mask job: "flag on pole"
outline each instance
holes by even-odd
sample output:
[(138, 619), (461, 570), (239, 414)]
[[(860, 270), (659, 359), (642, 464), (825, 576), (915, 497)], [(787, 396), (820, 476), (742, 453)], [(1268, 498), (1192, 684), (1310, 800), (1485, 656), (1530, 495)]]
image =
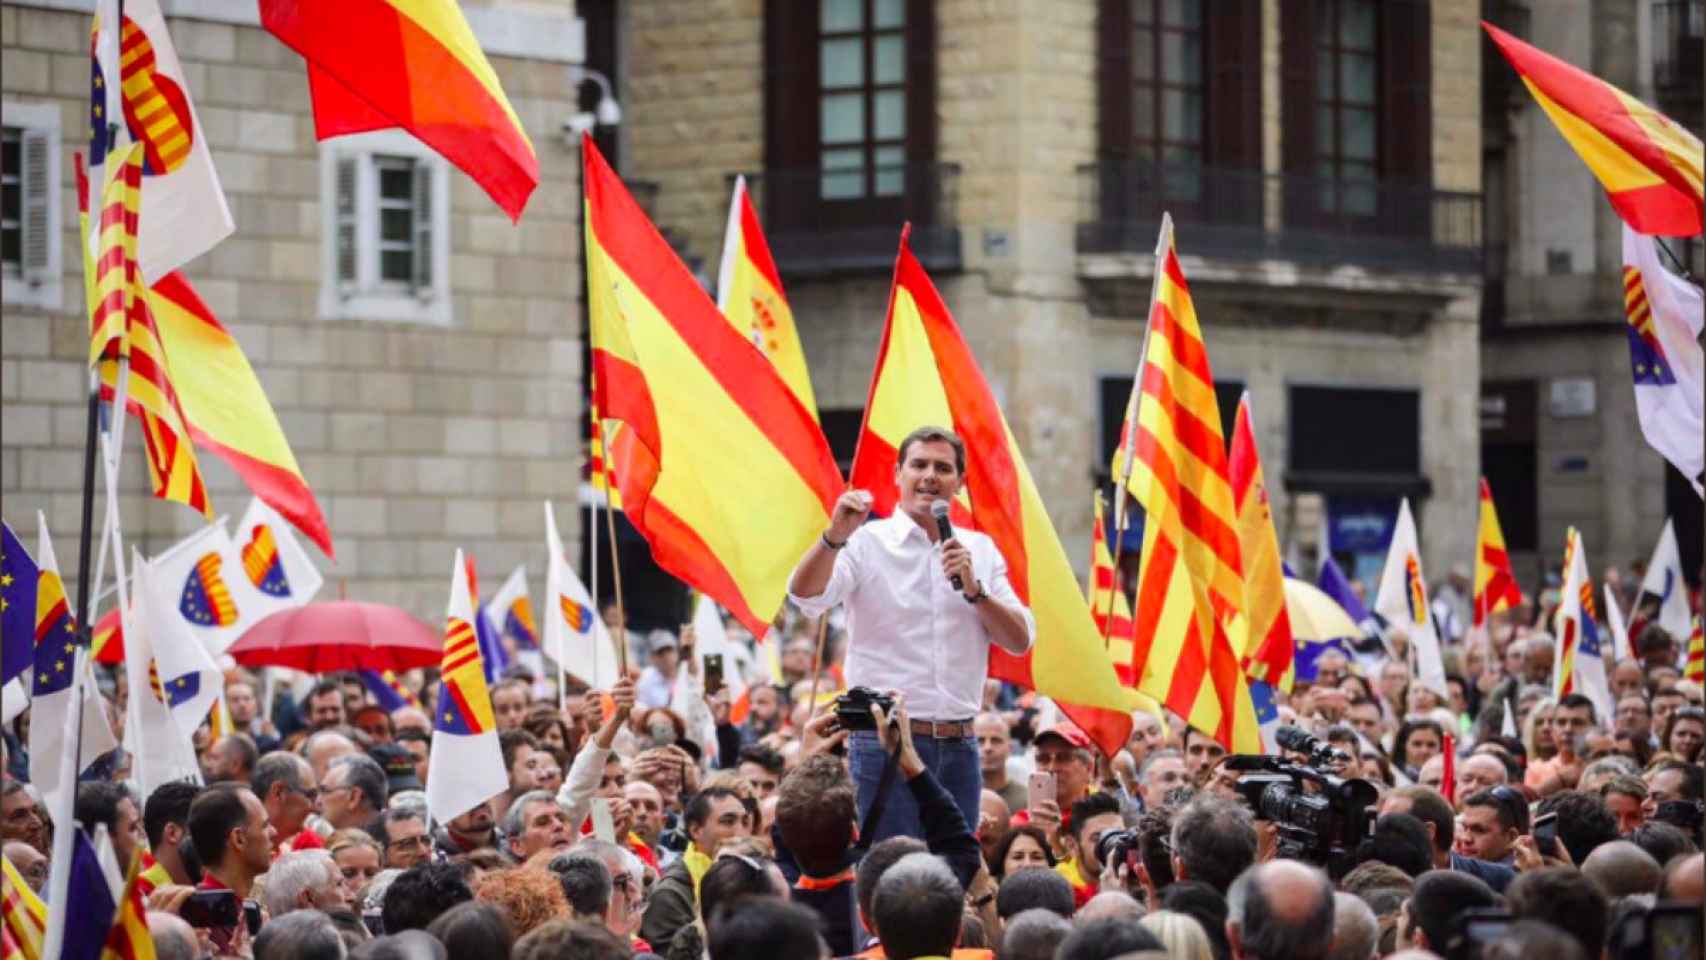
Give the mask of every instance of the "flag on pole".
[(1702, 142), (1684, 127), (1616, 87), (1483, 21), (1483, 26), (1550, 119), (1603, 186), (1614, 209), (1627, 225), (1647, 235), (1692, 236), (1702, 233)]
[(547, 585), (543, 613), (545, 622), (543, 652), (593, 689), (609, 690), (620, 677), (615, 646), (591, 596), (567, 560), (556, 524), (552, 505), (548, 500), (545, 504), (546, 535), (548, 555)]
[(8, 523), (0, 523), (0, 685), (9, 682), (29, 669), (34, 663), (37, 590), (39, 569)]
[(1691, 617), (1687, 586), (1683, 573), (1677, 540), (1671, 518), (1667, 518), (1647, 566), (1637, 602), (1637, 617), (1641, 616), (1641, 609), (1651, 604), (1657, 604), (1657, 615), (1650, 619), (1674, 638), (1681, 639), (1689, 633)]
[(47, 914), (46, 906), (10, 860), (0, 854), (0, 868), (3, 872), (3, 890), (0, 894), (0, 937), (4, 944), (4, 954), (8, 957), (16, 956), (21, 960), (40, 960), (45, 935)]
[(1236, 512), (1236, 524), (1244, 582), (1245, 611), (1239, 621), (1247, 638), (1234, 646), (1241, 651), (1247, 675), (1289, 692), (1293, 685), (1295, 652), (1277, 536), (1253, 429), (1249, 391), (1245, 391), (1237, 408), (1228, 465)]
[(124, 883), (101, 956), (101, 960), (154, 960), (156, 953), (146, 920), (147, 911), (143, 900), (143, 888), (146, 884), (141, 873), (142, 854), (139, 850), (129, 866)]
[(92, 631), (91, 646), (91, 658), (96, 662), (107, 664), (119, 664), (124, 662), (123, 632), (119, 612), (116, 606), (96, 621)]
[(718, 279), (717, 307), (740, 334), (748, 337), (768, 357), (799, 402), (816, 419), (817, 411), (808, 369), (791, 309), (785, 297), (780, 278), (743, 176), (737, 176), (731, 198)]
[(1419, 541), (1409, 503), (1406, 497), (1401, 505), (1376, 597), (1375, 611), (1406, 634), (1414, 659), (1417, 681), (1445, 698), (1449, 697), (1438, 637), (1435, 631), (1419, 549)]
[(90, 323), (90, 365), (100, 365), (104, 380), (116, 374), (116, 362), (129, 353), (129, 324), (140, 306), (135, 299), (141, 288), (137, 255), (143, 157), (143, 147), (136, 143), (105, 166), (98, 201), (89, 194), (89, 181), (78, 164), (79, 207), (87, 236), (87, 217), (96, 217), (97, 230), (84, 247), (84, 283)]
[(515, 221), (540, 179), (535, 150), (465, 17), (454, 0), (260, 0), (262, 26), (306, 59), (317, 138), (323, 140), (346, 134), (399, 127), (411, 133), (470, 176)]
[(1252, 698), (1228, 624), (1244, 612), (1244, 581), (1234, 499), (1212, 375), (1201, 329), (1175, 247), (1171, 218), (1164, 213), (1156, 250), (1154, 297), (1113, 469), (1146, 513), (1136, 605), (1136, 661), (1141, 665), (1139, 687), (1233, 752), (1260, 752), (1262, 746)]
[[(149, 609), (161, 605), (142, 588), (143, 557), (133, 548), (131, 565), (130, 608), (120, 616), (125, 626), (125, 667), (129, 691), (124, 738), (125, 750), (132, 756), (134, 776), (144, 797), (149, 796), (163, 783), (184, 779), (199, 781), (201, 773), (190, 739), (179, 729), (168, 705), (155, 656), (156, 641), (165, 642), (154, 630), (153, 621), (157, 619)], [(179, 639), (180, 643), (200, 649), (199, 644)]]
[(526, 565), (518, 565), (495, 593), (489, 605), (494, 621), (501, 634), (510, 638), (514, 641), (518, 650), (537, 650), (539, 646), (539, 634), (528, 593)]
[(469, 553), (466, 558), (466, 570), (470, 592), (470, 599), (475, 611), (472, 621), (486, 679), (488, 685), (495, 685), (510, 664), (509, 652), (503, 645), (501, 632), (486, 604), (480, 600), (475, 556)]
[(965, 440), (968, 524), (990, 537), (1002, 556), (1012, 588), (1034, 617), (1036, 644), (1025, 655), (1016, 657), (991, 645), (988, 675), (1036, 690), (1054, 700), (1109, 757), (1124, 744), (1131, 726), (1130, 711), (1143, 702), (1121, 684), (1017, 444), (974, 357), (938, 291), (908, 247), (908, 227), (901, 233), (885, 329), (871, 383), (852, 484), (873, 494), (877, 512), (893, 512), (895, 497), (893, 474), (900, 440), (920, 424), (935, 423), (950, 427)]
[(1441, 756), (1443, 761), (1441, 791), (1448, 803), (1456, 805), (1456, 757), (1457, 747), (1454, 736), (1449, 732), (1444, 732), (1442, 740)]
[(595, 492), (603, 496), (606, 508), (620, 511), (622, 507), (621, 497), (610, 460), (605, 453), (607, 442), (606, 432), (613, 438), (620, 427), (620, 422), (614, 421), (607, 424), (601, 416), (597, 400), (599, 393), (596, 370), (588, 373), (591, 393), (591, 399), (588, 405), (590, 430), (588, 468), (589, 481)]
[(72, 779), (118, 745), (86, 662), (80, 675), (76, 669), (77, 628), (66, 597), (44, 515), (38, 511), (38, 574), (36, 588), (34, 657), (30, 698), (31, 720), (29, 733), (30, 779), (41, 791), (44, 804), (51, 813), (71, 808), (72, 803), (58, 794), (68, 738), (76, 736), (79, 719), (73, 712), (81, 696), (81, 732)]
[(1611, 655), (1608, 659), (1613, 661), (1628, 658), (1638, 658), (1638, 653), (1634, 648), (1630, 639), (1626, 621), (1611, 584), (1606, 582), (1603, 586), (1603, 595), (1605, 600), (1607, 626), (1612, 638)]
[(173, 602), (179, 598), (173, 586), (163, 581), (153, 563), (141, 562), (136, 571), (136, 592), (145, 598), (144, 619), (152, 641), (154, 677), (150, 685), (165, 704), (175, 727), (184, 743), (190, 742), (219, 695), (223, 692), (223, 677), (208, 651), (194, 635)]
[(432, 739), (427, 790), (428, 809), (433, 819), (444, 824), (509, 787), (473, 623), (474, 611), (462, 550), (456, 552), (448, 603), (440, 686), (435, 702), (435, 734)]
[(1623, 237), (1625, 314), (1639, 424), (1647, 442), (1689, 480), (1698, 495), (1702, 493), (1706, 459), (1701, 439), (1706, 432), (1706, 355), (1699, 342), (1703, 324), (1703, 295), (1700, 288), (1668, 272), (1658, 260), (1655, 240), (1638, 234), (1625, 226)]
[(613, 468), (626, 516), (648, 543), (658, 565), (727, 608), (756, 635), (765, 629), (782, 605), (793, 565), (825, 528), (843, 483), (821, 429), (765, 356), (724, 319), (598, 152), (589, 136), (583, 146), (586, 199), (585, 242), (595, 401), (605, 422), (620, 423), (603, 452)]
[(1093, 498), (1093, 521), (1090, 569), (1086, 589), (1094, 623), (1107, 642), (1107, 650), (1121, 684), (1135, 688), (1138, 679), (1133, 661), (1135, 626), (1129, 602), (1107, 542), (1103, 495), (1098, 489)]
[(1553, 682), (1554, 696), (1561, 697), (1570, 693), (1582, 693), (1593, 702), (1596, 715), (1602, 721), (1614, 715), (1614, 701), (1609, 687), (1583, 542), (1578, 531), (1572, 527), (1568, 530), (1564, 564), (1565, 576), (1560, 605), (1555, 617), (1556, 651)]
[(378, 670), (365, 669), (358, 671), (358, 675), (379, 706), (388, 713), (404, 707), (422, 708), (420, 701), (400, 680), (392, 670)]
[(1488, 482), (1483, 476), (1479, 485), (1479, 517), (1475, 563), (1472, 626), (1484, 627), (1490, 615), (1516, 607), (1522, 602), (1522, 594), (1514, 575)]
[(116, 913), (117, 903), (110, 881), (93, 844), (83, 830), (73, 828), (72, 853), (64, 907), (54, 903), (52, 913), (64, 913), (64, 940), (59, 960), (99, 960), (102, 955), (112, 920)]
[(1697, 683), (1706, 682), (1706, 635), (1703, 635), (1701, 618), (1697, 613), (1692, 620), (1692, 625), (1689, 633), (1684, 673), (1684, 678)]

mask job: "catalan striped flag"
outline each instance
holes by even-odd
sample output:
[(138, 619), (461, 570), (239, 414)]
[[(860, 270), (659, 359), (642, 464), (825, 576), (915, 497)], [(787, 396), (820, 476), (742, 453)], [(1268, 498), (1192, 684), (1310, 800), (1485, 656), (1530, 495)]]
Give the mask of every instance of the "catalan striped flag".
[(142, 888), (145, 884), (140, 871), (144, 853), (139, 849), (128, 867), (127, 878), (101, 954), (101, 960), (152, 960), (156, 955), (153, 941), (148, 929)]
[(1156, 285), (1145, 341), (1114, 469), (1146, 512), (1136, 608), (1139, 690), (1151, 695), (1234, 752), (1259, 753), (1263, 748), (1251, 696), (1227, 624), (1242, 609), (1244, 588), (1234, 504), (1212, 374), (1195, 310), (1174, 244), (1171, 219), (1164, 214), (1157, 248)]
[(1125, 741), (1131, 726), (1131, 711), (1145, 702), (1132, 690), (1122, 686), (1051, 521), (995, 397), (941, 296), (911, 251), (903, 229), (895, 267), (886, 326), (873, 375), (853, 473), (853, 485), (873, 492), (877, 512), (892, 512), (895, 498), (894, 472), (899, 442), (920, 424), (935, 423), (951, 427), (966, 443), (967, 523), (991, 538), (1005, 560), (1011, 586), (1036, 619), (1036, 644), (1019, 658), (991, 646), (988, 675), (1047, 694), (1110, 757)]
[(1098, 490), (1094, 497), (1090, 573), (1087, 585), (1088, 599), (1096, 626), (1107, 641), (1107, 649), (1118, 677), (1124, 685), (1135, 687), (1137, 679), (1132, 658), (1135, 627), (1129, 602), (1107, 542), (1103, 494)]
[(1578, 531), (1572, 527), (1568, 529), (1564, 565), (1565, 577), (1555, 621), (1556, 645), (1553, 683), (1555, 696), (1560, 697), (1570, 693), (1582, 693), (1593, 702), (1597, 717), (1613, 716), (1615, 701), (1610, 691), (1597, 614), (1582, 539)]
[(1245, 613), (1237, 622), (1246, 636), (1240, 644), (1234, 631), (1235, 647), (1239, 648), (1248, 675), (1289, 692), (1293, 685), (1295, 648), (1286, 601), (1283, 569), (1273, 517), (1253, 428), (1249, 391), (1244, 392), (1237, 409), (1228, 466), (1236, 507), (1236, 522), (1245, 587)]
[(1488, 482), (1484, 476), (1480, 480), (1479, 522), (1477, 537), (1472, 621), (1474, 626), (1483, 626), (1490, 615), (1516, 607), (1522, 602), (1522, 594), (1514, 575)]
[(142, 305), (136, 298), (141, 288), (137, 251), (143, 156), (142, 144), (135, 144), (121, 154), (108, 159), (97, 208), (91, 211), (88, 179), (81, 169), (81, 157), (77, 160), (80, 215), (89, 216), (95, 216), (98, 230), (93, 247), (84, 246), (85, 289), (90, 320), (90, 365), (100, 364), (104, 379), (116, 374), (116, 362), (129, 354), (129, 327)]
[(1685, 679), (1698, 683), (1706, 683), (1706, 635), (1703, 635), (1702, 620), (1700, 614), (1694, 614), (1689, 635), (1684, 673)]
[(1702, 233), (1703, 205), (1702, 141), (1684, 127), (1610, 84), (1483, 21), (1486, 30), (1559, 131), (1601, 183), (1618, 215), (1635, 231), (1648, 235), (1693, 236)]
[(591, 375), (592, 401), (589, 405), (590, 436), (588, 474), (592, 487), (603, 494), (607, 508), (622, 510), (621, 496), (609, 458), (605, 454), (607, 432), (612, 439), (621, 426), (619, 422), (606, 423), (600, 415), (597, 399), (599, 393), (596, 372)]
[(722, 317), (587, 137), (583, 138), (587, 280), (596, 405), (605, 423), (619, 423), (606, 450), (628, 518), (647, 541), (659, 566), (716, 600), (756, 635), (763, 632), (783, 603), (792, 566), (825, 527), (843, 483), (820, 426), (792, 394), (772, 363)]
[(427, 790), (429, 812), (438, 822), (447, 822), (508, 788), (508, 774), (504, 767), (481, 655), (473, 623), (475, 612), (463, 551), (456, 551), (447, 614), (439, 691), (436, 701)]
[(262, 26), (306, 59), (318, 139), (399, 126), (413, 134), (475, 180), (511, 218), (517, 221), (540, 176), (535, 150), (456, 0), (260, 0)]
[(47, 910), (45, 905), (10, 860), (0, 854), (0, 867), (3, 871), (3, 890), (0, 894), (0, 937), (5, 943), (4, 955), (8, 957), (18, 956), (21, 960), (39, 960), (46, 931)]
[(785, 297), (781, 280), (743, 176), (737, 176), (731, 199), (718, 282), (718, 308), (736, 329), (748, 337), (772, 362), (797, 400), (816, 418), (817, 412), (810, 376), (791, 309)]

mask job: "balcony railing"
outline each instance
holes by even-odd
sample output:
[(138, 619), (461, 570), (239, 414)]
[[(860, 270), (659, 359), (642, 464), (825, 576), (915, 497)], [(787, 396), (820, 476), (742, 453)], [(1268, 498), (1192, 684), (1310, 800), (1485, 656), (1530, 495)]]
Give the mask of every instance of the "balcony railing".
[(790, 277), (888, 271), (893, 266), (901, 224), (911, 221), (910, 248), (928, 270), (951, 273), (961, 267), (960, 234), (957, 215), (959, 164), (921, 163), (850, 171), (814, 168), (782, 168), (744, 174), (781, 274)]
[(1701, 0), (1658, 0), (1652, 4), (1652, 33), (1654, 48), (1654, 84), (1661, 98), (1701, 101), (1703, 86), (1703, 41), (1706, 37), (1706, 3)]
[(1163, 168), (1154, 164), (1112, 159), (1080, 168), (1081, 210), (1077, 241), (1079, 254), (1153, 251), (1160, 213), (1170, 210), (1190, 251), (1215, 258), (1288, 260), (1326, 266), (1344, 264), (1414, 271), (1479, 272), (1482, 240), (1482, 200), (1479, 194), (1436, 190), (1426, 186), (1375, 181), (1351, 181), (1213, 168)]

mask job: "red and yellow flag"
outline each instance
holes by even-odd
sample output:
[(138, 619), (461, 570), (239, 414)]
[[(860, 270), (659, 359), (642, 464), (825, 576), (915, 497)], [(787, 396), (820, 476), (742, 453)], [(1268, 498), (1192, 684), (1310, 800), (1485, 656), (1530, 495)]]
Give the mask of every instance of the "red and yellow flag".
[(1229, 622), (1244, 609), (1244, 586), (1234, 504), (1211, 369), (1189, 290), (1173, 244), (1171, 219), (1164, 216), (1157, 252), (1155, 296), (1133, 392), (1114, 466), (1146, 513), (1137, 599), (1136, 663), (1141, 664), (1138, 690), (1153, 696), (1234, 752), (1262, 752), (1261, 740), (1248, 687), (1229, 630)]
[(1137, 678), (1132, 660), (1134, 625), (1130, 607), (1106, 538), (1105, 512), (1102, 493), (1098, 490), (1094, 497), (1094, 525), (1092, 533), (1090, 572), (1086, 589), (1094, 623), (1107, 641), (1106, 646), (1117, 675), (1124, 686), (1135, 687)]
[(1698, 613), (1693, 616), (1688, 642), (1684, 673), (1685, 679), (1698, 683), (1706, 682), (1706, 635), (1703, 635), (1702, 618)]
[(1522, 594), (1515, 578), (1488, 482), (1482, 476), (1479, 488), (1479, 521), (1477, 537), (1472, 622), (1475, 627), (1483, 626), (1490, 615), (1515, 607), (1522, 602)]
[(726, 607), (756, 635), (761, 635), (783, 603), (791, 568), (826, 526), (843, 483), (821, 429), (764, 355), (724, 319), (588, 139), (584, 138), (585, 240), (595, 402), (603, 421), (615, 425), (602, 452), (619, 488), (625, 513), (647, 541), (657, 564)]
[(746, 186), (744, 175), (737, 177), (731, 200), (718, 283), (718, 308), (735, 328), (754, 342), (776, 367), (784, 382), (815, 419), (817, 412), (810, 377), (792, 313), (784, 294), (780, 277)]
[(0, 887), (0, 940), (4, 941), (6, 957), (16, 956), (24, 960), (36, 960), (40, 957), (45, 937), (47, 911), (44, 903), (8, 858), (0, 857)]
[(99, 960), (153, 960), (156, 955), (153, 940), (146, 922), (146, 909), (143, 899), (140, 870), (143, 854), (139, 849), (128, 867), (127, 878)]
[(492, 68), (455, 0), (260, 0), (262, 26), (307, 60), (317, 137), (322, 140), (346, 134), (399, 127), (416, 136), (474, 179), (511, 218), (517, 221), (540, 176), (535, 150)]
[(1284, 573), (1272, 512), (1253, 430), (1250, 397), (1246, 390), (1237, 409), (1228, 467), (1237, 512), (1236, 519), (1245, 587), (1244, 615), (1237, 620), (1233, 633), (1234, 647), (1240, 651), (1248, 675), (1289, 692), (1293, 685), (1295, 649), (1284, 590)]
[(87, 235), (91, 199), (88, 180), (80, 153), (75, 160), (86, 300), (90, 321), (90, 365), (101, 364), (103, 377), (116, 376), (116, 362), (129, 353), (129, 325), (141, 306), (134, 295), (141, 287), (137, 257), (137, 242), (144, 156), (142, 144), (135, 144), (121, 154), (110, 157), (104, 168), (105, 176), (95, 213), (98, 232), (92, 242)]
[(1635, 231), (1648, 235), (1693, 236), (1703, 232), (1702, 141), (1679, 124), (1603, 80), (1538, 49), (1483, 21), (1483, 26), (1552, 121), (1604, 187), (1616, 212)]
[(590, 430), (589, 469), (589, 480), (594, 489), (605, 494), (607, 506), (611, 509), (622, 510), (621, 495), (614, 480), (609, 460), (604, 453), (606, 431), (613, 437), (621, 425), (617, 422), (605, 423), (600, 414), (597, 403), (599, 392), (595, 371), (592, 376), (592, 402), (589, 407)]
[(1014, 590), (1035, 616), (1037, 641), (1024, 658), (991, 648), (989, 675), (1031, 688), (1052, 698), (1110, 757), (1125, 741), (1131, 726), (1130, 712), (1143, 701), (1121, 686), (1088, 605), (1083, 601), (1066, 555), (994, 396), (940, 295), (909, 249), (904, 229), (896, 264), (886, 327), (873, 377), (853, 474), (853, 486), (872, 492), (877, 513), (893, 512), (895, 497), (893, 474), (899, 441), (922, 423), (950, 426), (966, 444), (966, 523), (989, 536), (1003, 555)]

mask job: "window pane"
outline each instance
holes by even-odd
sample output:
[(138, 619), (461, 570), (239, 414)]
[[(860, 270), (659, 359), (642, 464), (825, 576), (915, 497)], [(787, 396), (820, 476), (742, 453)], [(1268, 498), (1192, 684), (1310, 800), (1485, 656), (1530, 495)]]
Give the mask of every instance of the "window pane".
[(874, 64), (873, 68), (874, 82), (880, 84), (904, 82), (906, 73), (904, 37), (891, 35), (877, 38), (874, 45)]
[(1359, 180), (1352, 182), (1342, 180), (1339, 186), (1341, 208), (1342, 212), (1349, 215), (1364, 216), (1372, 216), (1377, 212), (1378, 202), (1374, 184), (1368, 181)]
[(1193, 142), (1200, 142), (1202, 115), (1200, 93), (1167, 89), (1162, 92), (1164, 119), (1163, 132), (1165, 140)]
[(864, 140), (864, 95), (859, 93), (845, 93), (822, 96), (821, 121), (821, 139), (823, 143), (852, 143)]
[(1333, 0), (1315, 0), (1314, 20), (1317, 33), (1317, 43), (1321, 46), (1333, 46), (1335, 37), (1334, 28), (1336, 4)]
[(1340, 114), (1343, 129), (1342, 133), (1341, 154), (1346, 158), (1372, 162), (1376, 155), (1376, 123), (1374, 111), (1365, 109), (1343, 109)]
[(864, 81), (863, 42), (857, 37), (822, 41), (820, 45), (820, 85), (825, 88), (860, 86)]
[(412, 226), (412, 210), (408, 208), (389, 208), (380, 210), (380, 239), (384, 241), (392, 241), (407, 242), (410, 238)]
[(1375, 58), (1371, 55), (1343, 53), (1340, 60), (1340, 79), (1339, 96), (1345, 103), (1370, 104), (1375, 103), (1376, 81)]
[(1146, 85), (1138, 85), (1133, 89), (1131, 99), (1133, 111), (1133, 137), (1138, 140), (1151, 140), (1156, 138), (1156, 89)]
[(0, 231), (0, 260), (6, 263), (17, 264), (21, 263), (21, 231), (16, 228), (7, 228)]
[(1335, 121), (1338, 113), (1330, 105), (1315, 109), (1315, 147), (1318, 156), (1330, 156), (1336, 153), (1336, 130)]
[(903, 27), (905, 18), (905, 9), (904, 0), (876, 0), (873, 13), (874, 15), (873, 26), (878, 29)]
[(889, 140), (899, 139), (905, 136), (905, 96), (903, 91), (887, 90), (874, 95), (874, 139)]
[(1316, 99), (1324, 101), (1334, 99), (1336, 91), (1335, 84), (1336, 73), (1333, 65), (1332, 52), (1324, 51), (1317, 59), (1314, 66), (1316, 78)]
[(1164, 196), (1170, 200), (1193, 201), (1199, 199), (1201, 192), (1200, 172), (1201, 164), (1201, 152), (1195, 148), (1168, 146), (1165, 152), (1164, 167)]
[(861, 197), (864, 192), (864, 153), (862, 149), (825, 150), (822, 155), (823, 172), (820, 179), (820, 191), (823, 199), (844, 199)]
[(0, 174), (13, 179), (18, 178), (21, 159), (21, 140), (17, 128), (6, 128), (0, 139)]
[(382, 280), (409, 283), (413, 283), (413, 262), (412, 253), (407, 250), (389, 250), (380, 252), (380, 271)]
[(1156, 75), (1154, 57), (1154, 35), (1152, 31), (1144, 29), (1133, 30), (1131, 53), (1132, 75), (1138, 81), (1153, 80)]
[(21, 199), (22, 191), (20, 182), (14, 179), (0, 188), (0, 217), (8, 221), (15, 221), (19, 219), (21, 211)]
[(820, 33), (856, 31), (863, 27), (863, 0), (821, 0)]
[(878, 147), (874, 152), (875, 169), (874, 186), (874, 194), (880, 196), (896, 196), (904, 194), (905, 182), (905, 149), (901, 146)]
[(1201, 16), (1200, 9), (1200, 0), (1165, 0), (1163, 17), (1168, 25), (1177, 26), (1196, 27), (1200, 25)]
[(1165, 80), (1170, 83), (1197, 85), (1201, 83), (1202, 73), (1200, 35), (1168, 32), (1162, 34), (1162, 50)]
[(1342, 0), (1340, 5), (1339, 38), (1342, 46), (1359, 49), (1372, 50), (1375, 46), (1375, 38), (1376, 12), (1373, 0)]
[(379, 190), (381, 198), (387, 199), (408, 200), (412, 199), (413, 176), (409, 164), (384, 164), (379, 167)]

